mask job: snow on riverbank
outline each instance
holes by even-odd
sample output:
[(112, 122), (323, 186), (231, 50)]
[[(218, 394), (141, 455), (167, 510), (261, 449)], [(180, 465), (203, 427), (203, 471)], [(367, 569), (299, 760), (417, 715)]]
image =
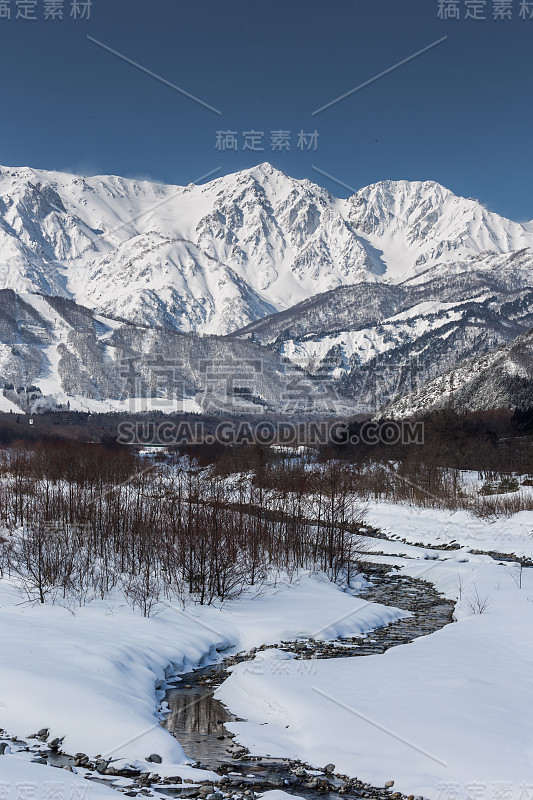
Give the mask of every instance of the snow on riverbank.
[[(524, 800), (524, 785), (532, 792), (533, 719), (528, 711), (533, 705), (533, 570), (524, 570), (520, 590), (516, 568), (462, 551), (434, 552), (440, 560), (427, 562), (422, 551), (420, 560), (393, 558), (393, 562), (411, 576), (429, 580), (450, 597), (461, 597), (457, 607), (457, 622), (411, 644), (393, 648), (383, 655), (315, 661), (308, 670), (299, 662), (288, 660), (266, 670), (262, 664), (239, 664), (216, 695), (247, 722), (228, 726), (253, 753), (290, 756), (320, 767), (332, 761), (338, 770), (379, 786), (392, 778), (398, 791), (443, 800), (448, 800), (451, 785), (456, 798), (494, 799), (497, 786), (510, 786), (509, 800)], [(471, 614), (477, 598), (489, 605), (483, 614)], [(275, 662), (279, 657), (274, 653), (269, 657)]]
[(523, 511), (512, 516), (490, 519), (481, 519), (463, 510), (453, 511), (382, 502), (371, 502), (365, 509), (365, 518), (367, 522), (383, 531), (386, 535), (413, 543), (421, 543), (439, 546), (444, 546), (454, 541), (469, 548), (529, 557), (533, 556), (533, 511)]
[(31, 763), (14, 755), (7, 755), (1, 757), (0, 772), (0, 785), (3, 800), (20, 800), (24, 798), (28, 800), (42, 800), (54, 798), (58, 800), (117, 800), (117, 793), (106, 786), (95, 782), (90, 783), (79, 776), (63, 770), (55, 770), (39, 765)]
[(172, 607), (147, 620), (122, 605), (96, 602), (73, 612), (58, 606), (20, 605), (22, 599), (5, 580), (0, 583), (0, 724), (8, 733), (27, 736), (42, 728), (50, 728), (52, 738), (65, 736), (64, 749), (72, 754), (76, 751), (142, 760), (152, 753), (160, 753), (165, 763), (186, 763), (181, 745), (158, 724), (156, 684), (165, 680), (165, 671), (184, 672), (217, 655), (215, 649), (234, 648), (240, 650), (306, 635), (326, 636), (353, 635), (390, 623), (405, 613), (352, 597), (321, 577), (305, 575), (291, 585), (279, 585), (258, 598), (242, 597), (221, 609), (190, 607), (184, 612)]

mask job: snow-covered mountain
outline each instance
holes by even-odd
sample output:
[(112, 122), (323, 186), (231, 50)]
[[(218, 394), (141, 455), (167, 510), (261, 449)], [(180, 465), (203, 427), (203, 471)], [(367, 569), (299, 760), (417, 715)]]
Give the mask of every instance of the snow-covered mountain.
[(508, 253), (531, 246), (533, 230), (530, 225), (524, 226), (490, 212), (476, 200), (458, 197), (436, 182), (383, 181), (359, 191), (347, 201), (347, 217), (351, 225), (372, 246), (381, 252), (387, 278), (395, 282), (407, 279), (433, 265), (465, 260), (483, 253)]
[[(219, 365), (218, 390), (223, 409), (236, 398), (238, 410), (372, 412), (451, 370), (466, 358), (479, 356), (513, 340), (533, 325), (533, 224), (521, 225), (490, 213), (478, 201), (461, 199), (434, 182), (381, 182), (341, 201), (308, 180), (295, 180), (266, 164), (198, 186), (177, 187), (113, 177), (84, 177), (29, 169), (0, 169), (0, 383), (7, 387), (3, 402), (22, 408), (35, 386), (52, 401), (99, 409), (120, 408), (133, 397), (157, 397), (161, 375), (171, 373), (178, 384), (173, 391), (180, 407), (204, 411), (212, 382), (204, 365)], [(260, 364), (254, 382), (242, 375), (242, 364)], [(124, 377), (124, 361), (137, 365)]]
[(529, 330), (510, 343), (490, 353), (474, 356), (459, 363), (452, 369), (423, 385), (415, 392), (401, 398), (381, 411), (385, 416), (406, 417), (425, 413), (444, 407), (448, 407), (460, 412), (495, 409), (521, 409), (530, 408), (533, 404), (533, 330)]
[(36, 412), (60, 407), (95, 412), (117, 411), (135, 413), (146, 411), (245, 414), (274, 413), (353, 414), (359, 410), (357, 403), (347, 396), (343, 397), (335, 383), (311, 375), (281, 357), (279, 353), (246, 340), (181, 333), (171, 329), (144, 327), (98, 315), (68, 299), (34, 294), (18, 294), (11, 290), (0, 290), (0, 411)]
[(467, 262), (449, 263), (446, 268), (438, 265), (400, 284), (366, 283), (335, 289), (305, 301), (288, 310), (267, 317), (231, 334), (230, 338), (246, 338), (272, 349), (310, 373), (338, 382), (342, 392), (360, 401), (366, 408), (376, 411), (393, 400), (419, 388), (428, 381), (444, 373), (466, 358), (488, 352), (513, 339), (533, 326), (533, 283), (530, 252), (526, 249), (506, 256), (495, 255), (471, 257)]
[(263, 344), (361, 329), (384, 322), (392, 315), (412, 310), (411, 317), (417, 317), (416, 305), (426, 305), (463, 303), (499, 294), (507, 295), (533, 286), (533, 254), (527, 249), (507, 255), (482, 254), (464, 261), (439, 264), (408, 280), (397, 284), (363, 282), (353, 286), (343, 287), (315, 296), (288, 309), (256, 321), (230, 335), (239, 337), (250, 336)]
[[(381, 182), (341, 201), (308, 180), (294, 180), (266, 163), (257, 167), (216, 179), (204, 185), (180, 187), (106, 176), (84, 177), (24, 168), (0, 168), (0, 287), (69, 298), (100, 313), (142, 325), (167, 327), (180, 331), (225, 334), (326, 291), (363, 282), (399, 283), (436, 269), (448, 275), (471, 269), (479, 259), (492, 260), (533, 246), (533, 227), (512, 222), (487, 211), (479, 202), (457, 197), (434, 182)], [(530, 251), (517, 275), (517, 286), (522, 285), (531, 268)]]
[[(94, 411), (188, 411), (214, 413), (301, 413), (345, 415), (372, 413), (422, 387), (422, 398), (442, 398), (447, 392), (437, 380), (436, 389), (424, 390), (427, 383), (454, 369), (461, 373), (464, 358), (481, 358), (533, 326), (533, 288), (479, 292), (477, 299), (440, 302), (425, 300), (432, 286), (423, 285), (410, 288), (364, 283), (354, 287), (342, 287), (296, 307), (291, 311), (268, 318), (273, 325), (280, 315), (302, 335), (265, 342), (251, 333), (218, 337), (143, 326), (100, 315), (65, 298), (0, 290), (0, 410), (35, 410), (63, 406)], [(335, 319), (344, 325), (351, 316), (354, 321), (341, 332), (332, 326)]]

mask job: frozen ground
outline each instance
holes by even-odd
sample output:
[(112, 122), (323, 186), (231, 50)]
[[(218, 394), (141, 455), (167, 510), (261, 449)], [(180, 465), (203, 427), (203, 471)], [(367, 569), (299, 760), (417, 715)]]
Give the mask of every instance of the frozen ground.
[[(459, 550), (438, 550), (376, 539), (373, 559), (397, 566), (411, 576), (424, 578), (457, 602), (457, 622), (434, 634), (376, 656), (304, 662), (268, 650), (251, 663), (239, 665), (217, 693), (232, 711), (248, 721), (229, 726), (253, 753), (299, 758), (318, 767), (332, 761), (338, 770), (380, 786), (393, 779), (397, 790), (437, 800), (529, 800), (533, 795), (533, 641), (533, 571), (470, 553), (469, 548), (533, 554), (533, 514), (525, 513), (497, 521), (473, 521), (468, 515), (375, 503), (368, 508), (368, 522), (407, 542), (442, 545), (455, 539), (464, 546)], [(164, 757), (158, 774), (185, 774), (191, 770), (178, 743), (158, 725), (156, 685), (169, 675), (217, 657), (215, 648), (245, 649), (299, 636), (333, 637), (360, 633), (398, 618), (401, 612), (349, 596), (322, 578), (305, 575), (291, 585), (281, 585), (255, 598), (250, 595), (219, 609), (165, 609), (148, 621), (133, 614), (120, 601), (95, 603), (81, 609), (21, 605), (21, 598), (6, 581), (0, 582), (0, 723), (9, 733), (26, 736), (48, 726), (52, 736), (65, 736), (65, 751), (108, 754), (142, 762), (153, 751)], [(0, 757), (0, 781), (32, 780), (38, 770), (42, 780), (56, 781), (55, 770), (28, 764), (17, 754)], [(472, 613), (487, 601), (485, 613)]]

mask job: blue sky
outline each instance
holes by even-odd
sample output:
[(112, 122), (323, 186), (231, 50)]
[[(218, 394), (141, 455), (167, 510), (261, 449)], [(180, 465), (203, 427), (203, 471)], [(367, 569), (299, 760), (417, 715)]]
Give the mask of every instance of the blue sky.
[[(0, 63), (2, 69), (0, 163), (91, 173), (112, 173), (186, 184), (220, 167), (220, 175), (267, 161), (296, 177), (308, 177), (342, 197), (351, 193), (323, 172), (354, 189), (382, 179), (435, 179), (462, 195), (476, 197), (497, 212), (521, 221), (533, 218), (532, 102), (533, 20), (520, 17), (521, 0), (511, 0), (513, 19), (493, 19), (496, 0), (486, 0), (485, 20), (465, 19), (467, 0), (458, 0), (461, 19), (438, 19), (439, 0), (272, 0), (268, 2), (153, 0), (92, 0), (91, 19), (70, 19), (71, 0), (64, 0), (64, 19), (43, 20), (45, 0), (36, 0), (37, 21), (16, 19), (17, 0), (11, 0), (11, 19), (0, 19)], [(446, 36), (444, 41), (315, 116), (312, 112)], [(219, 115), (91, 41), (89, 36), (220, 111)], [(217, 131), (236, 131), (238, 150), (216, 150)], [(271, 151), (271, 131), (289, 131), (290, 150)], [(262, 132), (263, 151), (243, 150), (245, 131)], [(318, 132), (317, 150), (298, 150), (298, 134)]]

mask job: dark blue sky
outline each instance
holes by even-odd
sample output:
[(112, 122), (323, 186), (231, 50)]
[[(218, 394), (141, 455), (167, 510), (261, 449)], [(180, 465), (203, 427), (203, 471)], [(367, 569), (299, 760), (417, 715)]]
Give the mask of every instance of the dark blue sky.
[[(513, 0), (514, 19), (493, 20), (494, 0), (486, 0), (486, 21), (437, 19), (439, 0), (272, 0), (261, 2), (206, 0), (93, 0), (90, 20), (16, 20), (17, 0), (11, 0), (12, 19), (0, 19), (1, 102), (0, 163), (89, 173), (101, 172), (146, 177), (184, 185), (220, 166), (224, 174), (267, 160), (295, 177), (308, 177), (342, 197), (350, 193), (313, 169), (313, 165), (355, 189), (384, 178), (435, 179), (460, 194), (480, 198), (490, 209), (519, 220), (533, 219), (532, 98), (533, 20), (519, 17), (522, 0)], [(446, 35), (449, 39), (314, 117), (313, 111)], [(87, 40), (88, 35), (220, 110), (220, 116)], [(239, 151), (220, 152), (215, 149), (218, 130), (237, 131)], [(272, 152), (270, 137), (271, 130), (291, 131), (291, 151)], [(263, 131), (264, 152), (243, 151), (243, 131)], [(298, 132), (319, 132), (317, 151), (298, 151)], [(37, 15), (43, 17), (45, 0), (37, 0)], [(65, 16), (70, 12), (71, 0), (64, 0)], [(458, 0), (462, 18), (467, 0)]]

